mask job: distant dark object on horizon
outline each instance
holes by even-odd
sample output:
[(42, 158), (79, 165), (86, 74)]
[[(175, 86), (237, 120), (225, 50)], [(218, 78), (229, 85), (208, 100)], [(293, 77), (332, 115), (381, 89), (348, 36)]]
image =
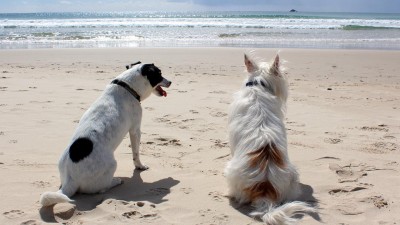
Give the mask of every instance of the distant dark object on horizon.
[(297, 10), (293, 9), (291, 9), (290, 12), (299, 12)]

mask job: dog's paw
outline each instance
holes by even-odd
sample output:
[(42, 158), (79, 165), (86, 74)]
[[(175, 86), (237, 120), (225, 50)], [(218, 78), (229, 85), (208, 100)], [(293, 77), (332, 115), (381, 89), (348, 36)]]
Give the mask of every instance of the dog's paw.
[(149, 167), (145, 165), (138, 165), (140, 166), (135, 166), (135, 169), (138, 170), (142, 170), (142, 171), (150, 169), (149, 168)]

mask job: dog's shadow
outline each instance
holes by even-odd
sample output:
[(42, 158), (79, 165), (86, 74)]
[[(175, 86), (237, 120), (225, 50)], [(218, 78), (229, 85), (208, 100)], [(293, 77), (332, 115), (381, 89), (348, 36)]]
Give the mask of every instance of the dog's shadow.
[[(73, 203), (78, 211), (91, 211), (106, 200), (111, 199), (127, 201), (148, 201), (154, 204), (158, 204), (168, 200), (164, 200), (164, 197), (169, 194), (171, 188), (180, 182), (170, 177), (162, 179), (152, 183), (147, 183), (142, 180), (140, 170), (135, 170), (132, 177), (121, 177), (123, 183), (104, 193), (96, 194), (77, 194), (73, 196)], [(43, 221), (48, 222), (57, 222), (54, 216), (53, 206), (48, 207), (42, 207), (40, 210), (40, 215)]]
[[(307, 213), (307, 215), (309, 215), (314, 219), (320, 222), (322, 221), (318, 212), (319, 204), (317, 199), (313, 196), (313, 192), (314, 192), (312, 187), (308, 185), (300, 183), (301, 194), (296, 200), (302, 201), (307, 203), (311, 206), (317, 209), (317, 212), (313, 213)], [(241, 205), (232, 199), (230, 199), (230, 205), (238, 211), (243, 214), (250, 217), (250, 213), (254, 211), (254, 207), (250, 205)], [(299, 219), (305, 216), (301, 214), (299, 214), (294, 216), (294, 218)], [(253, 218), (259, 221), (262, 221), (258, 218)]]

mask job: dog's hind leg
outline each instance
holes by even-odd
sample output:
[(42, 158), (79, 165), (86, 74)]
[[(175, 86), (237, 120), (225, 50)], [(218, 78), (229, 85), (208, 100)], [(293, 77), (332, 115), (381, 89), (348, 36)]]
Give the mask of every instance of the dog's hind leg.
[(114, 158), (112, 161), (107, 162), (109, 163), (104, 163), (102, 168), (100, 169), (99, 167), (98, 173), (96, 173), (92, 175), (92, 179), (87, 177), (86, 176), (85, 182), (80, 183), (80, 192), (85, 193), (92, 194), (99, 193), (103, 193), (116, 186), (122, 184), (122, 180), (119, 178), (113, 177), (116, 170), (117, 164), (117, 163)]
[(119, 185), (123, 183), (123, 181), (119, 178), (113, 177), (111, 183), (105, 188), (99, 191), (99, 193), (103, 193), (114, 187)]
[(78, 190), (78, 184), (74, 181), (72, 179), (68, 178), (66, 183), (65, 181), (65, 183), (61, 185), (59, 192), (63, 193), (64, 194), (69, 197), (73, 196)]
[(104, 184), (103, 182), (104, 187), (101, 191), (100, 189), (100, 193), (102, 193), (114, 187), (123, 183), (121, 179), (116, 177), (113, 177), (116, 170), (117, 164), (117, 163), (114, 158), (113, 161), (108, 170), (106, 170), (103, 177), (104, 177)]
[(143, 170), (147, 170), (149, 167), (146, 166), (141, 163), (139, 153), (140, 140), (141, 134), (140, 130), (132, 130), (129, 132), (130, 136), (131, 144), (133, 160), (134, 164), (136, 169)]

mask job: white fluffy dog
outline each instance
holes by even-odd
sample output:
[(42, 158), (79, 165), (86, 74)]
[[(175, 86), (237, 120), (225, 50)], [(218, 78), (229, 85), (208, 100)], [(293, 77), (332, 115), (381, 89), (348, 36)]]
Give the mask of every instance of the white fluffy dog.
[(252, 203), (256, 210), (250, 214), (259, 218), (269, 225), (280, 225), (293, 224), (296, 220), (293, 215), (316, 211), (304, 202), (294, 201), (300, 193), (298, 174), (295, 168), (288, 159), (287, 142), (284, 120), (286, 102), (288, 95), (288, 85), (285, 76), (282, 72), (278, 54), (271, 65), (263, 62), (259, 63), (245, 55), (245, 63), (249, 76), (245, 81), (242, 89), (234, 95), (234, 99), (230, 107), (229, 124), (229, 138), (232, 158), (228, 163), (225, 170), (229, 188), (229, 196), (240, 204)]
[(48, 206), (58, 203), (70, 201), (70, 197), (77, 192), (86, 193), (95, 193), (104, 192), (113, 187), (122, 183), (121, 179), (113, 177), (115, 170), (116, 172), (117, 163), (114, 157), (114, 152), (123, 139), (125, 135), (129, 132), (133, 157), (133, 161), (136, 168), (144, 170), (149, 168), (142, 164), (139, 158), (140, 131), (142, 112), (140, 101), (145, 99), (153, 93), (159, 96), (166, 96), (166, 92), (161, 87), (169, 87), (171, 82), (162, 77), (160, 69), (152, 64), (139, 64), (133, 64), (126, 67), (129, 69), (122, 73), (108, 85), (102, 94), (83, 115), (74, 134), (70, 143), (64, 152), (59, 162), (59, 169), (61, 181), (61, 189), (57, 192), (49, 192), (43, 193), (40, 199), (40, 203), (44, 206)]

